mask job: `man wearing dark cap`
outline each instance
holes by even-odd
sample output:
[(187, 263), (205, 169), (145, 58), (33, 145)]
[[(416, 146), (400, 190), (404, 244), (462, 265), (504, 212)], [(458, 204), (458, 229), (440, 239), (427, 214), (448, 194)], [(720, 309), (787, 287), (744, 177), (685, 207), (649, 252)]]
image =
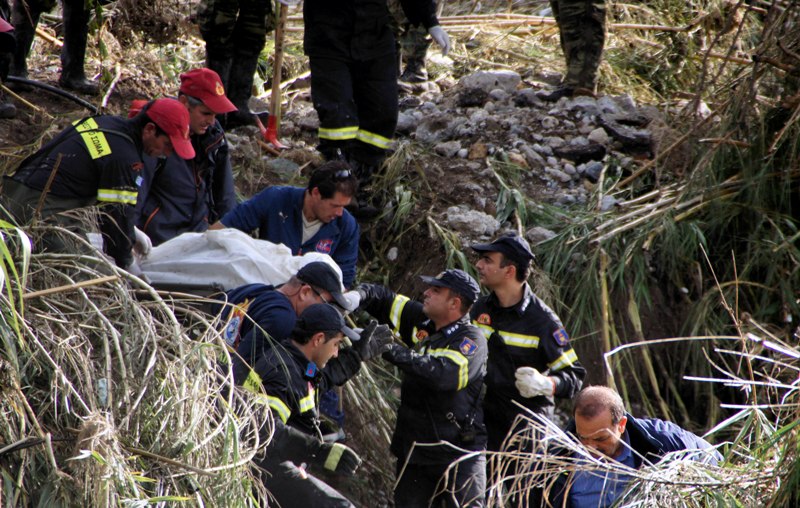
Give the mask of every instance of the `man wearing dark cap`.
[(481, 283), (491, 291), (489, 295), (479, 298), (470, 313), (473, 323), (482, 329), (488, 338), (489, 355), (486, 379), (487, 392), (484, 401), (489, 450), (499, 450), (517, 415), (523, 412), (517, 403), (533, 412), (551, 417), (554, 405), (554, 397), (571, 399), (581, 388), (585, 372), (569, 342), (569, 337), (558, 316), (540, 299), (533, 293), (527, 282), (534, 257), (526, 240), (515, 234), (506, 234), (487, 244), (478, 244), (471, 246), (480, 256), (476, 266)]
[[(136, 226), (146, 237), (142, 241), (158, 245), (185, 232), (202, 232), (236, 206), (236, 199), (229, 148), (224, 131), (215, 116), (237, 110), (232, 102), (226, 97), (222, 82), (215, 71), (205, 68), (197, 68), (180, 75), (181, 83), (178, 99), (189, 111), (191, 140), (196, 156), (188, 161), (175, 155), (164, 158), (145, 158), (144, 179), (138, 195)], [(132, 110), (137, 107), (142, 101), (133, 101)]]
[[(401, 400), (390, 451), (396, 456), (398, 481), (394, 494), (395, 507), (427, 506), (440, 502), (447, 506), (484, 506), (485, 486), (485, 458), (482, 454), (468, 455), (485, 449), (486, 438), (481, 401), (481, 392), (487, 356), (486, 340), (480, 330), (469, 323), (469, 309), (479, 296), (479, 286), (472, 277), (460, 270), (448, 269), (434, 277), (421, 277), (428, 286), (422, 303), (394, 293), (382, 286), (365, 284), (357, 288), (361, 297), (361, 307), (382, 322), (392, 325), (407, 347), (392, 343), (382, 356), (403, 372)], [(445, 474), (455, 461), (454, 469)]]
[[(330, 388), (342, 385), (359, 371), (362, 362), (372, 358), (391, 338), (391, 334), (374, 334), (375, 322), (360, 336), (345, 325), (344, 319), (338, 310), (327, 304), (313, 304), (306, 308), (297, 320), (288, 339), (276, 345), (264, 354), (246, 378), (238, 381), (246, 388), (257, 393), (264, 389), (278, 428), (289, 426), (307, 435), (305, 453), (296, 453), (293, 457), (281, 452), (286, 444), (280, 442), (267, 451), (267, 457), (259, 465), (268, 473), (262, 476), (264, 484), (281, 506), (334, 507), (352, 507), (351, 503), (339, 493), (323, 482), (308, 474), (289, 459), (321, 466), (328, 470), (352, 475), (360, 463), (360, 458), (349, 448), (341, 444), (325, 444), (319, 426), (318, 395)], [(346, 335), (355, 343), (354, 347), (339, 349)], [(271, 453), (276, 445), (279, 453)]]
[(306, 188), (282, 186), (272, 186), (234, 208), (218, 222), (212, 225), (211, 230), (229, 227), (248, 232), (258, 229), (259, 238), (278, 244), (285, 244), (296, 256), (309, 252), (318, 252), (330, 255), (341, 268), (345, 287), (350, 288), (355, 278), (360, 230), (355, 219), (346, 209), (356, 193), (358, 184), (347, 163), (340, 161), (331, 161), (322, 165), (311, 174)]
[[(133, 260), (132, 250), (135, 240), (134, 215), (139, 186), (142, 180), (143, 154), (155, 157), (167, 156), (174, 151), (183, 158), (194, 158), (195, 154), (189, 139), (189, 114), (181, 103), (173, 99), (160, 99), (150, 104), (137, 115), (129, 119), (113, 116), (95, 116), (76, 121), (39, 150), (24, 160), (13, 175), (4, 177), (2, 204), (6, 211), (20, 224), (28, 223), (38, 217), (74, 229), (80, 226), (60, 212), (101, 203), (105, 215), (100, 219), (105, 251), (115, 259), (117, 265), (134, 273), (140, 272)], [(67, 247), (55, 238), (44, 246), (52, 250), (62, 250)]]

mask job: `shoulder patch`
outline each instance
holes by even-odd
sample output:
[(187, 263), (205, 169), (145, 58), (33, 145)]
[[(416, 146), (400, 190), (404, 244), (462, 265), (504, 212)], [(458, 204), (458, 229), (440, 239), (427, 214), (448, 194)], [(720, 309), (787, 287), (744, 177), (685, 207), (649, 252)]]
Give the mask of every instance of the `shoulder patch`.
[(478, 346), (472, 339), (468, 338), (464, 338), (460, 345), (459, 344), (459, 349), (463, 355), (468, 356), (472, 356), (476, 351)]
[(330, 254), (332, 249), (333, 239), (324, 239), (319, 241), (318, 241), (315, 247), (315, 251), (321, 253)]
[(240, 330), (247, 310), (251, 302), (252, 301), (248, 299), (233, 308), (229, 321), (223, 333), (223, 337), (226, 343), (234, 349), (237, 347), (240, 340)]
[(482, 313), (477, 317), (476, 322), (483, 325), (490, 325), (491, 323), (491, 318), (489, 314), (487, 313)]
[(135, 172), (139, 172), (144, 168), (144, 164), (141, 162), (136, 162), (131, 165), (131, 169)]
[(553, 335), (558, 345), (563, 347), (568, 345), (569, 340), (569, 336), (564, 328), (560, 328), (554, 332)]
[(417, 331), (415, 338), (416, 338), (416, 342), (421, 342), (428, 338), (429, 334), (427, 330), (421, 329)]

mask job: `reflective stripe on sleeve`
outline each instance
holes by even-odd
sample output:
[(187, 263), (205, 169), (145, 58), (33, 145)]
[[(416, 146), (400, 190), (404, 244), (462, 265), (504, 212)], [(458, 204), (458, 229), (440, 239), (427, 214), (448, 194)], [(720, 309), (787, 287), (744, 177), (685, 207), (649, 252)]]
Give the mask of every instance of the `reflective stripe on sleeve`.
[(291, 414), (289, 407), (280, 399), (276, 397), (272, 396), (267, 396), (269, 407), (276, 413), (277, 413), (284, 425), (288, 420)]
[(407, 297), (402, 295), (397, 295), (392, 303), (389, 317), (392, 324), (394, 326), (393, 331), (394, 333), (399, 335), (400, 322), (400, 318), (402, 314), (405, 305), (411, 300)]
[(138, 195), (138, 191), (127, 191), (115, 189), (98, 189), (97, 197), (97, 201), (102, 202), (122, 203), (123, 204), (136, 205)]
[(565, 351), (561, 356), (551, 363), (548, 364), (551, 371), (557, 371), (574, 364), (578, 361), (577, 355), (574, 349), (570, 349)]
[(302, 398), (299, 402), (299, 409), (301, 413), (303, 413), (311, 410), (315, 407), (315, 403), (314, 399), (315, 391), (314, 389), (309, 389), (308, 395)]
[(485, 332), (485, 335), (491, 339), (492, 335), (496, 332), (503, 340), (506, 345), (523, 348), (538, 348), (540, 340), (539, 336), (532, 335), (528, 335), (497, 330), (487, 325), (478, 323), (476, 320), (471, 322)]
[(459, 352), (449, 349), (434, 349), (427, 351), (431, 356), (447, 358), (455, 363), (459, 368), (457, 391), (464, 388), (468, 385), (468, 379), (469, 363), (466, 357)]

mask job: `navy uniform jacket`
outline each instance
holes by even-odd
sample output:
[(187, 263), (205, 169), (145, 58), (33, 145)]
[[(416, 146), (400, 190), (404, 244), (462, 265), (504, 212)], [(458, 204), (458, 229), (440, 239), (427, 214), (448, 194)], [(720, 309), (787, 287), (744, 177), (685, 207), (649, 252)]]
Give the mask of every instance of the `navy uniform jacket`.
[(346, 209), (341, 216), (322, 226), (316, 235), (301, 245), (302, 237), (302, 211), (305, 188), (276, 186), (265, 189), (251, 199), (240, 204), (222, 218), (222, 224), (248, 233), (256, 229), (259, 229), (259, 238), (278, 244), (285, 244), (295, 256), (314, 251), (329, 254), (341, 269), (345, 288), (350, 286), (355, 278), (360, 230), (354, 218)]
[(558, 316), (532, 292), (529, 286), (525, 284), (523, 298), (517, 305), (507, 308), (501, 307), (494, 293), (481, 297), (472, 308), (470, 312), (473, 324), (481, 328), (488, 339), (489, 354), (486, 380), (487, 392), (483, 408), (497, 419), (504, 418), (508, 423), (507, 433), (516, 415), (524, 411), (511, 402), (515, 401), (535, 413), (551, 416), (554, 403), (553, 398), (543, 396), (528, 398), (522, 397), (515, 386), (515, 372), (518, 367), (530, 366), (556, 380), (555, 396), (570, 399), (580, 390), (586, 371), (581, 365)]
[[(307, 28), (304, 33), (304, 53), (311, 57), (331, 58), (345, 61), (356, 60), (363, 61), (394, 54), (395, 44), (390, 22), (390, 14), (385, 0), (346, 0), (333, 2), (329, 0), (305, 0), (303, 10), (304, 24)], [(422, 25), (428, 28), (439, 24), (435, 12), (435, 3), (431, 0), (400, 0), (410, 24), (415, 25)]]
[[(397, 345), (383, 356), (404, 373), (401, 389), (401, 400), (391, 447), (392, 454), (404, 461), (415, 443), (434, 443), (445, 441), (467, 450), (485, 450), (486, 435), (481, 404), (481, 395), (487, 355), (486, 341), (480, 329), (470, 325), (467, 316), (438, 330), (422, 311), (422, 304), (396, 294), (381, 286), (365, 284), (359, 287), (367, 293), (361, 307), (384, 323), (391, 324), (409, 348)], [(465, 453), (443, 445), (432, 447), (415, 447), (409, 462), (419, 464), (438, 464), (449, 463)]]
[(201, 135), (192, 134), (190, 138), (196, 154), (194, 160), (185, 160), (176, 154), (163, 158), (146, 157), (144, 179), (139, 192), (140, 199), (137, 204), (137, 226), (149, 236), (155, 246), (186, 232), (201, 232), (220, 219), (237, 204), (228, 145), (223, 129), (217, 120)]
[(134, 120), (129, 120), (114, 116), (95, 116), (76, 121), (38, 151), (25, 159), (11, 178), (35, 190), (43, 191), (52, 172), (56, 167), (56, 173), (48, 192), (48, 199), (65, 198), (82, 201), (83, 205), (104, 204), (103, 211), (109, 216), (101, 218), (101, 229), (103, 233), (106, 252), (114, 258), (119, 267), (127, 267), (132, 261), (131, 249), (134, 237), (134, 211), (143, 170), (141, 131)]
[(259, 382), (263, 385), (267, 395), (268, 403), (274, 414), (284, 423), (304, 432), (321, 438), (319, 427), (318, 396), (334, 386), (341, 386), (349, 379), (358, 373), (361, 366), (361, 356), (352, 348), (341, 349), (337, 358), (332, 358), (321, 372), (314, 363), (309, 361), (291, 340), (286, 340), (268, 350), (255, 365), (253, 373), (236, 379), (236, 383), (257, 391)]

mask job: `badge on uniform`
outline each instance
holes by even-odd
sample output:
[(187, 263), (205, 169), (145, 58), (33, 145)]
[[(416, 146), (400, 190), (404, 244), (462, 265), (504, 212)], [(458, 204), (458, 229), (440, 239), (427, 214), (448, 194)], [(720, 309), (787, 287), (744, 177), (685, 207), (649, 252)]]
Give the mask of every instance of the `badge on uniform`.
[(251, 299), (246, 299), (244, 302), (234, 307), (229, 321), (223, 333), (223, 337), (226, 343), (234, 349), (238, 346), (240, 339), (240, 330), (243, 323), (246, 312), (251, 302)]
[(459, 347), (462, 354), (466, 356), (470, 356), (474, 354), (478, 347), (476, 343), (471, 339), (465, 337)]
[(315, 249), (316, 252), (330, 254), (332, 249), (333, 239), (324, 239), (317, 242)]
[(476, 322), (483, 325), (490, 325), (491, 323), (491, 318), (489, 314), (487, 313), (482, 313), (477, 317)]
[(563, 347), (568, 345), (569, 340), (569, 336), (564, 328), (560, 328), (554, 332), (553, 335), (558, 345)]
[(317, 367), (315, 363), (313, 362), (308, 362), (304, 375), (307, 379), (314, 379), (315, 376), (317, 372)]

